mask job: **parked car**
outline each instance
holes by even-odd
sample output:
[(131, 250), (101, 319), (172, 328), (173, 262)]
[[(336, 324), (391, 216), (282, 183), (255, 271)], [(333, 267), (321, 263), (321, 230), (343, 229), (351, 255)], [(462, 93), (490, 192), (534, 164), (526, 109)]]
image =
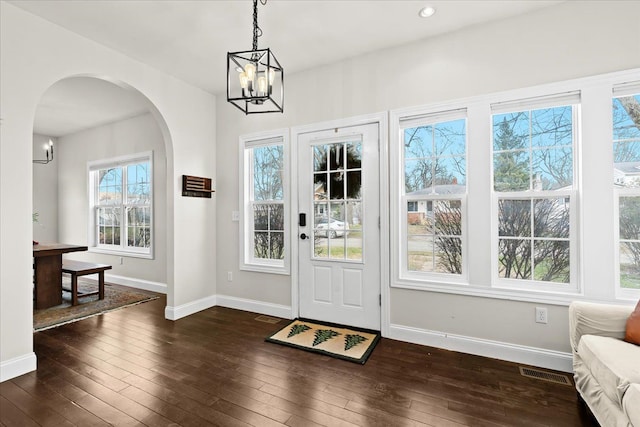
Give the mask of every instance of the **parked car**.
[(329, 237), (333, 238), (346, 236), (348, 233), (349, 225), (348, 223), (331, 218), (320, 218), (316, 223), (316, 230), (315, 235), (321, 237)]

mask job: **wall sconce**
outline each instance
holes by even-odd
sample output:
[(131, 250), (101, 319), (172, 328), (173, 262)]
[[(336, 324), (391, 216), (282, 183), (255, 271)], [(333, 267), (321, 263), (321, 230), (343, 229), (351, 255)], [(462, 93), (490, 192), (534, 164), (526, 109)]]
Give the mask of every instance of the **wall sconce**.
[(54, 160), (54, 146), (53, 141), (49, 138), (49, 142), (44, 144), (42, 148), (46, 151), (45, 152), (46, 159), (43, 159), (33, 160), (33, 163), (40, 164), (47, 164)]

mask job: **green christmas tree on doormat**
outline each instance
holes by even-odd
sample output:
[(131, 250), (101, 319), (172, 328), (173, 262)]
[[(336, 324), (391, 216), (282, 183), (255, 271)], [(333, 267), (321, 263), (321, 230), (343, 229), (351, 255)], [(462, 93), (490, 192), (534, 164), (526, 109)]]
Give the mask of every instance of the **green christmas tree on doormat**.
[(294, 324), (291, 328), (287, 338), (291, 338), (291, 337), (304, 332), (310, 329), (312, 329), (308, 326), (303, 324)]
[(336, 336), (341, 335), (337, 332), (332, 330), (326, 330), (320, 329), (315, 332), (315, 338), (312, 344), (314, 347)]
[(346, 351), (350, 349), (367, 340), (367, 338), (360, 335), (356, 335), (348, 334), (345, 337), (345, 346), (344, 350)]

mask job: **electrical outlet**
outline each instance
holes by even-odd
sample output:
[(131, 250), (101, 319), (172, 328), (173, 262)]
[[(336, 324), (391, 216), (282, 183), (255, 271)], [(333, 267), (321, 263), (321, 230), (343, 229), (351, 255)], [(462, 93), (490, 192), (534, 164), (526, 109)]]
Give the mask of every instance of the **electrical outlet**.
[(231, 282), (233, 280), (233, 276), (231, 271), (228, 271), (227, 276), (227, 281)]
[(547, 308), (541, 307), (536, 307), (535, 310), (535, 319), (536, 323), (548, 324), (548, 315)]

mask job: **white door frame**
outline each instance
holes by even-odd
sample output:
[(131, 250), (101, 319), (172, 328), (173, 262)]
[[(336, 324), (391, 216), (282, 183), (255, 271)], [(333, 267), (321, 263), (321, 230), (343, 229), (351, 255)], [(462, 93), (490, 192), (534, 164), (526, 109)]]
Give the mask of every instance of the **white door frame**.
[[(390, 272), (389, 207), (389, 157), (388, 112), (377, 113), (295, 127), (291, 128), (291, 174), (297, 171), (298, 151), (298, 138), (300, 134), (368, 124), (378, 124), (379, 130), (379, 152), (380, 220), (380, 261), (381, 322), (380, 329), (382, 336), (388, 336), (390, 320), (389, 302), (390, 298), (389, 277)], [(297, 232), (290, 233), (291, 261), (291, 318), (299, 318), (299, 268), (297, 258), (299, 252), (298, 225), (298, 197), (299, 185), (298, 180), (291, 176), (290, 228)]]

